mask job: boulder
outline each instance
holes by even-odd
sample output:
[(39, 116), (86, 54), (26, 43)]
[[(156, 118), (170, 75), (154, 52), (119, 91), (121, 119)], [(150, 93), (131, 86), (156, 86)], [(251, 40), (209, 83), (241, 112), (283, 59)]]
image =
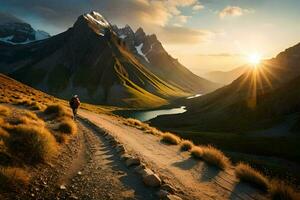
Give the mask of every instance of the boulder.
[(116, 150), (118, 153), (125, 152), (125, 147), (122, 145), (118, 145), (117, 147), (116, 145)]
[(140, 165), (134, 168), (135, 172), (139, 173), (140, 175), (142, 171), (143, 170), (147, 167), (142, 163)]
[(167, 191), (172, 194), (175, 194), (176, 190), (174, 187), (168, 184), (163, 184), (161, 187), (161, 189)]
[(121, 159), (126, 161), (128, 159), (132, 157), (128, 154), (126, 153), (122, 155), (121, 158)]
[(128, 158), (126, 161), (126, 166), (131, 167), (129, 166), (138, 165), (140, 164), (140, 159), (136, 158)]
[(182, 198), (180, 198), (180, 197), (175, 195), (169, 194), (170, 195), (166, 195), (168, 196), (164, 199), (169, 200), (182, 200)]
[(141, 172), (139, 172), (143, 177), (146, 176), (153, 174), (155, 173), (151, 170), (152, 169), (146, 168), (143, 169), (139, 171)]
[(170, 194), (166, 191), (161, 189), (158, 193), (157, 191), (157, 197), (158, 195), (159, 199), (164, 199)]
[(161, 180), (156, 174), (149, 174), (151, 175), (147, 175), (143, 176), (143, 181), (145, 184), (146, 185), (152, 187), (158, 187), (160, 186), (162, 181)]

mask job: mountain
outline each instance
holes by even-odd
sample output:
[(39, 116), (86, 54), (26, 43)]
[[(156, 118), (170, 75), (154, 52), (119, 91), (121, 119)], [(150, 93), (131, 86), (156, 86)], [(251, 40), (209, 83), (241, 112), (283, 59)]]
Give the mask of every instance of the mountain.
[[(280, 53), (277, 57), (264, 61), (261, 66), (255, 69), (249, 69), (241, 76), (230, 84), (211, 93), (194, 99), (184, 101), (187, 106), (188, 112), (172, 116), (163, 116), (153, 120), (154, 124), (167, 128), (181, 127), (187, 130), (216, 130), (220, 131), (245, 130), (260, 128), (264, 128), (280, 121), (287, 115), (295, 114), (299, 116), (300, 108), (300, 92), (299, 88), (300, 82), (300, 65), (299, 61), (300, 55), (300, 43)], [(177, 121), (176, 125), (166, 123), (170, 121)]]
[(68, 99), (74, 94), (78, 94), (82, 101), (98, 104), (107, 104), (119, 106), (142, 107), (153, 107), (167, 104), (169, 100), (180, 97), (190, 95), (190, 92), (184, 91), (160, 78), (144, 67), (124, 45), (122, 41), (112, 29), (110, 23), (97, 12), (92, 12), (80, 16), (75, 23), (73, 27), (62, 33), (48, 39), (23, 45), (12, 45), (4, 44), (0, 45), (0, 70), (12, 77), (29, 85), (59, 97)]
[(248, 68), (248, 66), (241, 66), (236, 68), (235, 68), (229, 71), (213, 71), (208, 73), (204, 75), (204, 77), (211, 81), (225, 85), (229, 84), (243, 74)]
[(138, 28), (135, 33), (129, 25), (127, 25), (123, 28), (119, 28), (114, 25), (113, 29), (118, 35), (125, 43), (130, 52), (134, 54), (137, 59), (149, 70), (156, 75), (169, 83), (178, 87), (183, 90), (194, 93), (200, 93), (202, 94), (210, 92), (216, 89), (222, 85), (220, 85), (209, 81), (194, 74), (181, 64), (169, 54), (164, 48), (161, 42), (160, 42), (155, 34), (147, 35), (142, 28)]
[(0, 14), (0, 42), (3, 42), (11, 44), (24, 44), (35, 41), (40, 40), (42, 40), (50, 37), (50, 36), (47, 32), (40, 30), (34, 30), (31, 26), (31, 25), (9, 14), (1, 13)]

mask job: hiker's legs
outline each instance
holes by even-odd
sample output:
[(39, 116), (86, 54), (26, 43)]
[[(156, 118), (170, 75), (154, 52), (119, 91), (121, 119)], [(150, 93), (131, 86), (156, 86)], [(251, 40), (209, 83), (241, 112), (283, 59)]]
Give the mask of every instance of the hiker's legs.
[(74, 121), (77, 114), (77, 109), (76, 108), (72, 108), (73, 113), (73, 117)]

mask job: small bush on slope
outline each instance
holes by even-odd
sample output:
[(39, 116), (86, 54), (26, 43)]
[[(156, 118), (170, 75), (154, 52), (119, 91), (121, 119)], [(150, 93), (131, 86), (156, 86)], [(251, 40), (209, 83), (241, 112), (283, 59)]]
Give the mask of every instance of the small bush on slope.
[(180, 145), (180, 149), (183, 151), (188, 151), (192, 149), (194, 145), (191, 141), (187, 140), (185, 140), (181, 142)]
[(49, 159), (56, 154), (57, 150), (57, 145), (54, 137), (45, 127), (41, 127), (26, 125), (23, 124), (21, 125), (7, 127), (7, 131), (9, 132), (11, 137), (8, 141), (8, 146), (11, 151), (20, 158), (24, 161), (29, 163), (34, 164), (38, 162), (43, 162)]
[(75, 134), (77, 131), (77, 127), (76, 123), (72, 119), (64, 117), (60, 121), (60, 123), (58, 127), (58, 131), (59, 131), (66, 134)]
[(54, 104), (52, 105), (48, 105), (46, 109), (44, 111), (45, 114), (48, 115), (54, 115), (55, 117), (59, 117), (66, 116), (71, 117), (71, 115), (62, 105), (58, 104)]
[(196, 146), (198, 147), (194, 147), (191, 152), (191, 155), (196, 158), (205, 160), (208, 163), (217, 167), (221, 169), (223, 169), (227, 168), (230, 164), (230, 160), (225, 156), (223, 152), (211, 146)]
[(293, 188), (282, 181), (274, 180), (272, 181), (271, 182), (269, 192), (272, 200), (296, 200), (300, 199), (300, 195), (295, 192)]
[(203, 152), (203, 148), (198, 146), (194, 146), (191, 151), (191, 155), (195, 158), (198, 159), (202, 159)]
[(137, 126), (141, 126), (142, 122), (136, 119), (128, 118), (127, 121), (129, 125)]
[(264, 191), (267, 191), (269, 187), (269, 182), (267, 178), (259, 172), (254, 169), (249, 165), (244, 163), (239, 163), (236, 167), (235, 172), (236, 176), (242, 181), (249, 183), (258, 188)]
[(161, 140), (161, 141), (166, 143), (168, 144), (175, 145), (179, 144), (181, 140), (180, 139), (179, 137), (171, 133), (167, 132), (163, 134)]
[(9, 167), (7, 168), (0, 168), (0, 182), (1, 188), (6, 189), (12, 190), (16, 190), (20, 189), (24, 186), (28, 185), (30, 178), (29, 174), (25, 171), (19, 168)]
[(0, 105), (0, 116), (6, 116), (10, 114), (10, 109), (6, 106)]

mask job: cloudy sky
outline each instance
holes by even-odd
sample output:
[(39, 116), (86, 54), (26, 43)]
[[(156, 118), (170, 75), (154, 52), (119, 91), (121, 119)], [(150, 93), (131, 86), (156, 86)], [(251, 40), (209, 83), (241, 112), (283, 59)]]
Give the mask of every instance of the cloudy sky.
[(0, 0), (0, 12), (10, 13), (30, 23), (34, 28), (45, 30), (53, 35), (62, 32), (72, 26), (78, 16), (86, 12), (96, 10), (105, 16), (111, 23), (120, 26), (128, 24), (135, 29), (141, 26), (148, 34), (155, 33), (172, 56), (177, 58), (185, 65), (197, 74), (203, 73), (209, 70), (228, 70), (247, 62), (248, 55), (255, 53), (261, 54), (265, 58), (269, 58), (281, 51), (300, 42), (300, 28), (299, 24), (300, 16), (300, 0), (294, 0), (50, 0)]

